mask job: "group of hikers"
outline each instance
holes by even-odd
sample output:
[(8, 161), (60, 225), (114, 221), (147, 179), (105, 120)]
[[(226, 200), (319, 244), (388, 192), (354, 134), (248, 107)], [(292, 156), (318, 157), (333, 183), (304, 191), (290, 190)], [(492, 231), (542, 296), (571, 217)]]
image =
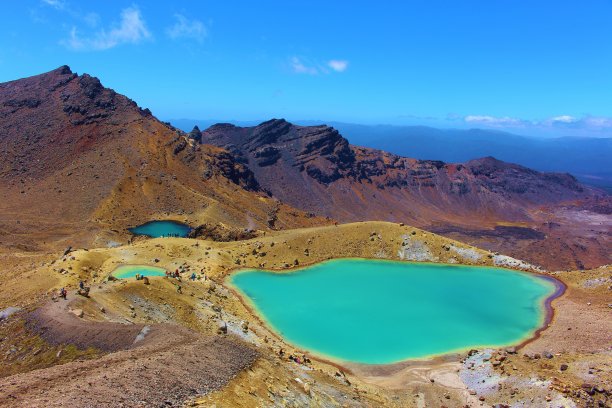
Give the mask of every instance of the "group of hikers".
[[(171, 271), (166, 271), (166, 277), (173, 278), (174, 278), (180, 281), (181, 277), (180, 274), (179, 269), (177, 269), (173, 272)], [(194, 281), (199, 278), (198, 277), (195, 272), (192, 272), (189, 278), (190, 280)]]
[[(174, 278), (179, 282), (181, 282), (181, 277), (179, 269), (177, 268), (174, 272), (166, 270), (165, 274), (167, 278)], [(190, 281), (194, 281), (197, 279), (199, 279), (198, 275), (194, 272), (193, 271), (189, 277)], [(178, 293), (182, 293), (182, 288), (180, 284), (176, 282), (175, 286)]]
[(165, 238), (163, 237), (184, 237), (180, 234), (176, 233), (170, 233), (168, 234), (164, 234), (159, 237)]
[[(298, 364), (310, 364), (311, 360), (305, 355), (307, 354), (303, 354), (302, 357), (298, 356), (293, 356), (295, 355), (291, 354), (288, 356), (288, 360), (292, 361)], [(285, 352), (283, 348), (280, 348), (278, 354), (281, 359), (283, 359), (285, 355)]]
[[(181, 276), (178, 267), (174, 272), (166, 270), (165, 275), (169, 278), (175, 278), (179, 282), (181, 282)], [(89, 287), (85, 286), (85, 282), (81, 280), (79, 283), (79, 288), (77, 293), (82, 294), (87, 297), (89, 293)], [(149, 284), (149, 278), (141, 274), (136, 274), (135, 277), (136, 280), (143, 280), (145, 284)], [(65, 287), (62, 287), (59, 292), (59, 297), (66, 300), (68, 292)], [(193, 271), (189, 277), (191, 281), (201, 278)], [(182, 288), (180, 284), (176, 282), (175, 286), (178, 293), (182, 293)], [(203, 279), (206, 279), (205, 275)]]
[(145, 276), (142, 274), (136, 274), (135, 277), (136, 280), (143, 280), (144, 284), (148, 285), (149, 284), (149, 280), (147, 276)]
[[(81, 280), (79, 283), (79, 288), (77, 291), (78, 294), (81, 294), (85, 296), (88, 296), (90, 287), (85, 286), (85, 282)], [(65, 299), (63, 300), (67, 300), (67, 296), (68, 292), (66, 288), (62, 287), (59, 291), (59, 297)]]

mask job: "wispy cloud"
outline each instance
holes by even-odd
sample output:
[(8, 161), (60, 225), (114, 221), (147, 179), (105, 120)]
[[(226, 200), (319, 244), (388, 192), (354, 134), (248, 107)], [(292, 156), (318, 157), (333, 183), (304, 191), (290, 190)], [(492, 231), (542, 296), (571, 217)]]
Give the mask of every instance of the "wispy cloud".
[(529, 131), (559, 133), (566, 131), (572, 134), (576, 134), (576, 132), (582, 132), (586, 134), (592, 134), (612, 132), (612, 117), (599, 117), (586, 115), (582, 117), (578, 117), (564, 114), (540, 120), (530, 120), (507, 117), (497, 117), (485, 115), (469, 115), (463, 117), (463, 121), (468, 124), (477, 126), (493, 128), (518, 129), (523, 129)]
[[(42, 4), (53, 8), (57, 11), (66, 14), (76, 20), (83, 22), (92, 28), (98, 25), (100, 17), (97, 13), (91, 12), (84, 12), (77, 6), (72, 5), (66, 0), (40, 0)], [(49, 22), (48, 18), (40, 12), (38, 8), (30, 8), (30, 14), (34, 21), (38, 23), (43, 22)], [(55, 25), (58, 22), (54, 21)]]
[(306, 74), (310, 75), (327, 74), (333, 72), (331, 71), (340, 73), (345, 71), (348, 68), (349, 62), (345, 60), (330, 60), (325, 63), (316, 62), (312, 62), (303, 58), (294, 56), (290, 58), (290, 66), (293, 72), (297, 74)]
[(556, 122), (561, 123), (572, 123), (577, 121), (578, 119), (572, 116), (568, 115), (560, 115), (562, 116), (557, 116), (550, 119), (551, 122), (554, 123)]
[(137, 44), (152, 37), (140, 12), (137, 7), (129, 7), (121, 11), (119, 23), (107, 30), (103, 29), (90, 36), (81, 36), (76, 27), (72, 27), (69, 37), (61, 43), (72, 50), (86, 51), (93, 50), (106, 50), (122, 44)]
[(205, 39), (208, 34), (207, 26), (203, 22), (196, 20), (190, 20), (182, 14), (175, 14), (175, 24), (167, 28), (166, 32), (169, 37), (173, 39), (188, 38), (201, 42)]
[(290, 60), (290, 64), (292, 69), (294, 73), (303, 74), (316, 75), (319, 73), (319, 69), (315, 66), (311, 65), (308, 65), (299, 58), (294, 56)]
[(43, 3), (47, 5), (55, 8), (59, 10), (64, 9), (66, 5), (65, 1), (61, 0), (41, 0), (42, 2)]
[(330, 60), (327, 65), (333, 70), (337, 72), (344, 72), (348, 68), (349, 62), (345, 60)]

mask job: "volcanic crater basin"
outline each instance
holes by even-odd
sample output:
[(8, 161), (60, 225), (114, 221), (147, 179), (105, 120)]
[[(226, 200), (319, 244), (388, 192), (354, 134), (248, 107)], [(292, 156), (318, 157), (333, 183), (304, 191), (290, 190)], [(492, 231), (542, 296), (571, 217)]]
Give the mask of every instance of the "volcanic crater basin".
[(187, 237), (191, 230), (190, 226), (177, 221), (167, 220), (157, 220), (153, 221), (150, 221), (135, 227), (127, 229), (132, 233), (136, 235), (142, 235), (154, 238), (165, 237)]
[(401, 262), (350, 258), (327, 261), (288, 272), (280, 272), (252, 269), (240, 270), (229, 277), (228, 282), (258, 316), (277, 334), (289, 343), (318, 357), (340, 363), (389, 364), (407, 360), (423, 359), (479, 347), (501, 347), (521, 343), (533, 337), (548, 322), (550, 301), (560, 293), (561, 283), (542, 276), (501, 268)]

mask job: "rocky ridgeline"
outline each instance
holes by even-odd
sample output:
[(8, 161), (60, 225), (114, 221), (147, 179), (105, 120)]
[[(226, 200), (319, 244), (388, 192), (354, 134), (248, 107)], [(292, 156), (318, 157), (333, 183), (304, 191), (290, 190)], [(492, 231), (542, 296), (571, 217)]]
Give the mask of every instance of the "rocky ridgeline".
[(351, 146), (347, 140), (334, 128), (327, 126), (296, 126), (282, 119), (273, 119), (257, 126), (246, 128), (225, 124), (215, 125), (201, 133), (201, 141), (226, 148), (242, 158), (245, 162), (258, 167), (283, 166), (287, 171), (305, 173), (319, 183), (329, 184), (343, 177), (358, 182), (374, 183), (378, 188), (411, 188), (430, 187), (445, 190), (448, 194), (468, 195), (485, 189), (492, 193), (506, 196), (516, 194), (537, 200), (553, 201), (560, 198), (573, 198), (584, 192), (583, 186), (570, 174), (541, 173), (521, 166), (503, 162), (490, 157), (470, 161), (464, 164), (447, 164), (440, 161), (411, 159), (372, 149)]
[(152, 117), (149, 109), (140, 109), (134, 101), (103, 86), (98, 79), (87, 74), (79, 75), (72, 72), (68, 66), (63, 66), (47, 73), (27, 78), (0, 84), (0, 136), (2, 143), (0, 150), (0, 175), (15, 176), (40, 176), (54, 170), (92, 144), (98, 144), (113, 138), (120, 137), (123, 131), (121, 124)]
[[(503, 162), (490, 157), (470, 161), (463, 164), (448, 164), (440, 161), (411, 159), (372, 149), (353, 146), (334, 128), (327, 126), (296, 126), (282, 119), (274, 119), (253, 127), (239, 127), (227, 124), (214, 125), (201, 133), (201, 142), (225, 148), (251, 169), (262, 188), (290, 204), (309, 210), (317, 208), (305, 208), (310, 201), (305, 196), (321, 190), (317, 185), (327, 186), (326, 194), (340, 194), (328, 188), (332, 186), (345, 191), (349, 188), (359, 192), (355, 195), (344, 194), (341, 203), (334, 199), (335, 206), (351, 208), (354, 201), (362, 196), (372, 196), (371, 190), (384, 194), (392, 194), (396, 191), (411, 196), (422, 204), (440, 205), (440, 200), (449, 201), (447, 210), (459, 213), (473, 211), (485, 205), (496, 211), (502, 207), (509, 217), (520, 218), (522, 208), (530, 205), (551, 203), (597, 195), (593, 191), (586, 189), (571, 175), (539, 172), (521, 166)], [(283, 191), (284, 187), (278, 183), (280, 177), (289, 185), (303, 187), (291, 192)], [(338, 212), (348, 212), (343, 209), (327, 208), (333, 217)], [(393, 200), (387, 200), (386, 211), (393, 210)]]

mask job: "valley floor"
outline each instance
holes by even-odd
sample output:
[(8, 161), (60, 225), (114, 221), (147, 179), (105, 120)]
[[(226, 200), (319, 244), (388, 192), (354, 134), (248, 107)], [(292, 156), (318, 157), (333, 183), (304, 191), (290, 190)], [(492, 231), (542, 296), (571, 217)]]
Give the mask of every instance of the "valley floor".
[[(288, 355), (303, 355), (267, 329), (223, 282), (236, 267), (262, 267), (282, 270), (335, 257), (359, 257), (502, 266), (520, 269), (533, 269), (530, 265), (407, 226), (389, 223), (366, 222), (263, 233), (249, 241), (221, 242), (176, 238), (142, 239), (114, 248), (77, 249), (64, 255), (8, 250), (0, 253), (6, 272), (1, 278), (0, 311), (13, 306), (21, 309), (0, 321), (0, 406), (199, 406), (234, 407), (273, 406), (420, 407), (443, 406), (449, 407), (506, 405), (513, 406), (606, 406), (612, 403), (612, 370), (611, 267), (569, 272), (546, 272), (567, 283), (567, 293), (553, 302), (555, 316), (541, 336), (520, 349), (475, 350), (465, 354), (384, 366), (349, 365), (341, 367), (312, 358), (308, 365), (289, 360)], [(120, 264), (149, 264), (183, 272), (181, 282), (166, 277), (150, 278), (150, 285), (134, 280), (108, 281), (109, 274)], [(80, 279), (93, 288), (88, 298), (74, 294)], [(52, 299), (52, 294), (63, 285), (69, 289), (68, 300)], [(207, 278), (194, 281), (186, 279), (193, 271)]]

